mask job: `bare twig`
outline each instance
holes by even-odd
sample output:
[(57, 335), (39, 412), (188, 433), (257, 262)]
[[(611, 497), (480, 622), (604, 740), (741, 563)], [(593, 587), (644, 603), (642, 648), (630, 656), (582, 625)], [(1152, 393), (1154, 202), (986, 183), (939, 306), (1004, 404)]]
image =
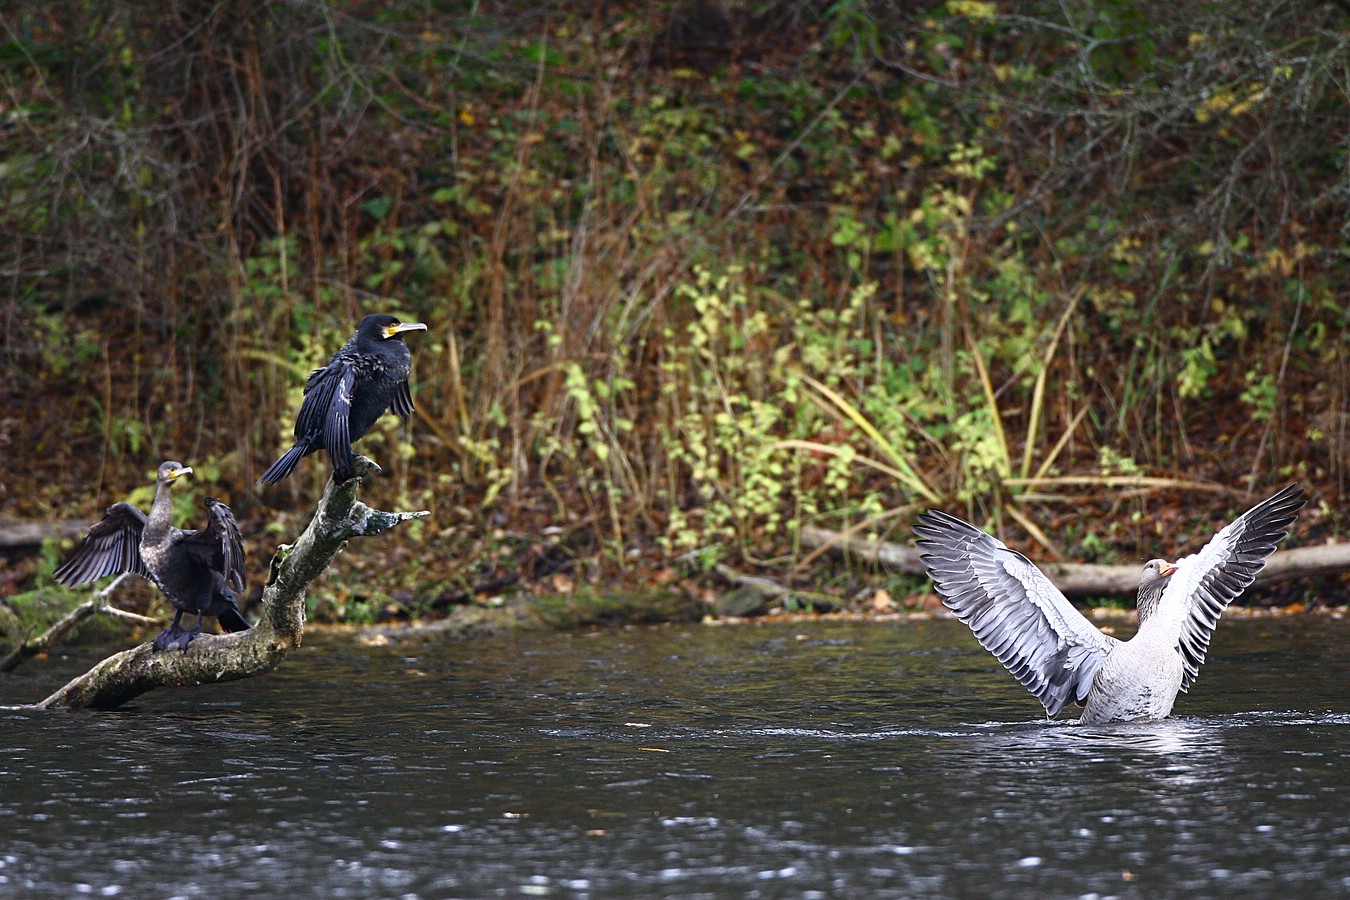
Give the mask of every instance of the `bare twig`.
[(1280, 411), (1278, 407), (1278, 399), (1284, 390), (1286, 373), (1294, 340), (1299, 328), (1305, 292), (1305, 281), (1300, 277), (1298, 284), (1297, 300), (1292, 320), (1282, 353), (1279, 367), (1275, 379), (1276, 407), (1271, 410), (1252, 460), (1252, 466), (1248, 479), (1247, 488), (1249, 492), (1254, 488), (1258, 475), (1258, 466)]

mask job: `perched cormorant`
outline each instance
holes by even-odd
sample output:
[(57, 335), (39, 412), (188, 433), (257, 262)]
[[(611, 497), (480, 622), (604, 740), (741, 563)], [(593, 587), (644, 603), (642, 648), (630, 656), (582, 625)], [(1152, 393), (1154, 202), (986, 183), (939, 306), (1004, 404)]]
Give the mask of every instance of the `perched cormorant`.
[(1199, 552), (1174, 563), (1155, 558), (1144, 565), (1138, 592), (1138, 631), (1129, 641), (1121, 641), (1096, 629), (1030, 560), (967, 522), (934, 509), (919, 516), (914, 528), (923, 561), (943, 602), (1041, 703), (1050, 717), (1072, 702), (1085, 706), (1079, 721), (1085, 725), (1168, 717), (1178, 693), (1188, 691), (1205, 659), (1210, 637), (1224, 609), (1251, 584), (1305, 502), (1303, 490), (1292, 484), (1252, 508), (1217, 533)]
[(304, 389), (304, 399), (294, 428), (295, 444), (262, 475), (260, 482), (270, 484), (287, 477), (302, 458), (321, 448), (326, 449), (334, 468), (334, 478), (340, 483), (355, 476), (352, 442), (366, 434), (386, 409), (405, 419), (414, 409), (407, 381), (410, 372), (411, 352), (401, 337), (404, 332), (427, 329), (424, 323), (404, 323), (390, 314), (371, 314), (362, 319), (355, 334), (332, 357), (326, 366), (311, 372)]
[[(181, 530), (172, 526), (171, 487), (174, 481), (194, 470), (171, 460), (158, 467), (155, 497), (148, 517), (128, 502), (114, 503), (53, 575), (67, 586), (82, 584), (107, 575), (128, 572), (153, 580), (177, 609), (172, 624), (153, 640), (155, 651), (163, 651), (176, 642), (181, 651), (201, 632), (203, 614), (217, 617), (224, 631), (243, 631), (250, 627), (239, 610), (235, 592), (244, 590), (244, 552), (237, 523), (230, 509), (214, 497), (205, 499), (209, 527), (199, 530)], [(197, 613), (197, 624), (189, 631), (179, 627), (183, 613)]]

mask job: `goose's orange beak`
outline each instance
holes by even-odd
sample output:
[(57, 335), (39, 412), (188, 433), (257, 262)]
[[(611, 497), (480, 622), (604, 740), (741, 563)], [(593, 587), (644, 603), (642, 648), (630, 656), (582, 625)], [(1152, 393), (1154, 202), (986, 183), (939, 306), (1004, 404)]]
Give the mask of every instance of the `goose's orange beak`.
[(1160, 568), (1159, 573), (1161, 577), (1169, 577), (1177, 571), (1178, 567), (1175, 563), (1164, 563)]

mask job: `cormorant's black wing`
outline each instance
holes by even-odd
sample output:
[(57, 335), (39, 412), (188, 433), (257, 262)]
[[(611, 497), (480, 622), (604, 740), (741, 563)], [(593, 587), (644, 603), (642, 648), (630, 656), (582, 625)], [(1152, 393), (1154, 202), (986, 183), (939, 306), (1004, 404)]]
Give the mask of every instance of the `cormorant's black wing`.
[(229, 507), (214, 497), (208, 497), (205, 502), (209, 523), (207, 528), (183, 533), (178, 543), (194, 561), (223, 575), (227, 586), (239, 592), (244, 589), (244, 551), (237, 523)]
[(355, 381), (355, 369), (348, 365), (343, 365), (332, 391), (332, 398), (327, 409), (323, 429), (323, 441), (335, 473), (342, 473), (344, 477), (354, 471), (354, 454), (351, 448), (350, 421), (353, 388)]
[(354, 467), (354, 456), (350, 444), (349, 420), (356, 373), (355, 368), (343, 353), (339, 351), (325, 368), (314, 370), (307, 381), (304, 400), (294, 429), (297, 441), (308, 440), (311, 447), (318, 445), (327, 450), (335, 472), (350, 473)]
[(921, 557), (945, 605), (970, 627), (978, 641), (1042, 702), (1051, 717), (1071, 701), (1083, 703), (1102, 664), (1118, 641), (1095, 628), (1030, 560), (993, 537), (958, 518), (934, 509), (920, 515), (914, 526)]
[[(1204, 661), (1211, 636), (1223, 610), (1252, 583), (1305, 502), (1304, 492), (1294, 483), (1252, 508), (1217, 533), (1199, 552), (1178, 561), (1178, 571), (1170, 577), (1158, 609), (1184, 617), (1170, 624), (1179, 629), (1179, 646), (1184, 664), (1181, 690), (1186, 692), (1195, 680)], [(1172, 598), (1179, 591), (1185, 602), (1173, 602)]]
[(295, 424), (294, 434), (297, 439), (310, 438), (322, 434), (335, 392), (343, 377), (344, 371), (350, 368), (338, 354), (326, 367), (313, 369), (306, 382), (303, 402)]
[(147, 578), (151, 577), (140, 555), (139, 547), (146, 520), (145, 514), (135, 507), (125, 502), (120, 502), (108, 508), (104, 518), (90, 529), (87, 535), (53, 574), (57, 581), (70, 586), (86, 583), (108, 575), (128, 572)]
[(411, 415), (414, 409), (408, 382), (406, 380), (398, 383), (393, 397), (389, 406), (389, 411), (402, 418), (406, 418)]

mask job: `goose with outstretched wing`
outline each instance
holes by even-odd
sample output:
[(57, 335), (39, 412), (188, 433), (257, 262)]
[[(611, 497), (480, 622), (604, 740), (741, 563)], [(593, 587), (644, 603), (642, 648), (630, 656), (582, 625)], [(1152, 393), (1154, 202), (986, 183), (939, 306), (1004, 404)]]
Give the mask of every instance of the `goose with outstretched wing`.
[(1305, 502), (1303, 490), (1292, 484), (1255, 506), (1221, 530), (1197, 553), (1172, 563), (1155, 558), (1144, 565), (1137, 599), (1139, 626), (1134, 638), (1123, 642), (1096, 629), (1028, 558), (965, 521), (934, 509), (920, 515), (915, 525), (921, 557), (945, 605), (970, 627), (978, 641), (1039, 699), (1052, 718), (1071, 702), (1085, 707), (1079, 721), (1088, 724), (1163, 718), (1169, 715), (1178, 692), (1188, 690), (1203, 663), (1211, 635), (1224, 609), (1251, 584)]

